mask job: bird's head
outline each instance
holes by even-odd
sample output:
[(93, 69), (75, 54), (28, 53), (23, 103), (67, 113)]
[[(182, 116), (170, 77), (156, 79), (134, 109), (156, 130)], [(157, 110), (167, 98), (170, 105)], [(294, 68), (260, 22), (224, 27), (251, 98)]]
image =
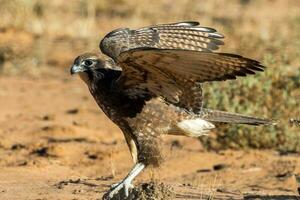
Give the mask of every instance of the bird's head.
[(89, 83), (96, 78), (100, 79), (103, 78), (106, 70), (105, 62), (101, 59), (99, 54), (95, 53), (85, 53), (75, 58), (75, 59), (73, 64), (70, 69), (70, 72), (72, 75), (77, 73), (84, 82)]

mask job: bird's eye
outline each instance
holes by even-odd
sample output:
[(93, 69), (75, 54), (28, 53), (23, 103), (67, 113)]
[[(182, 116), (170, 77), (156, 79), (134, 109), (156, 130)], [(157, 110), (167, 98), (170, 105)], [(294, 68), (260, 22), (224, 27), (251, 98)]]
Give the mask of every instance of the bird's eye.
[(89, 66), (93, 64), (93, 61), (89, 60), (84, 60), (83, 63), (85, 66)]

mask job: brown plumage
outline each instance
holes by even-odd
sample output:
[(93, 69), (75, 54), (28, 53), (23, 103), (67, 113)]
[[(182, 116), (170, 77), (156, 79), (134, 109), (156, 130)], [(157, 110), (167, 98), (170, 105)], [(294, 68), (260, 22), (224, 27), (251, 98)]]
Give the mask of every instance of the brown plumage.
[(87, 53), (76, 58), (71, 69), (71, 73), (79, 73), (80, 77), (85, 81), (98, 104), (108, 117), (122, 129), (133, 158), (136, 163), (134, 167), (123, 181), (113, 187), (107, 196), (112, 197), (118, 194), (120, 190), (124, 189), (125, 195), (128, 196), (128, 190), (133, 179), (143, 168), (149, 165), (158, 166), (162, 159), (160, 151), (160, 136), (168, 134), (184, 135), (197, 137), (202, 135), (215, 127), (213, 123), (236, 123), (253, 125), (272, 124), (274, 123), (270, 120), (202, 108), (203, 101), (201, 83), (209, 81), (222, 81), (249, 74), (253, 74), (257, 71), (263, 71), (264, 67), (257, 61), (233, 54), (219, 53), (213, 53), (212, 51), (218, 49), (218, 46), (223, 44), (221, 35), (211, 28), (199, 26), (199, 22), (182, 22), (178, 23), (151, 26), (135, 30), (126, 29), (117, 29), (106, 35), (100, 43), (100, 50), (110, 58), (105, 61), (100, 59), (100, 55)]

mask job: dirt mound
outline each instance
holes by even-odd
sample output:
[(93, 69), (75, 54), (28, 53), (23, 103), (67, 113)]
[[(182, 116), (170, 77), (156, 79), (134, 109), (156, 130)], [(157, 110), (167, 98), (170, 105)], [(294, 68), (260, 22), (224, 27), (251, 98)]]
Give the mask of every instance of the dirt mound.
[(152, 182), (148, 182), (150, 183), (144, 183), (137, 186), (139, 187), (134, 188), (132, 192), (136, 198), (133, 199), (137, 200), (173, 200), (175, 195), (172, 187), (173, 186), (162, 183)]
[(108, 192), (103, 196), (103, 200), (171, 200), (175, 198), (175, 194), (173, 190), (172, 186), (164, 183), (160, 183), (151, 181), (152, 182), (146, 183), (142, 183), (133, 188), (130, 192), (129, 197), (126, 198), (123, 191), (120, 191), (120, 193), (112, 198), (108, 198), (109, 192)]

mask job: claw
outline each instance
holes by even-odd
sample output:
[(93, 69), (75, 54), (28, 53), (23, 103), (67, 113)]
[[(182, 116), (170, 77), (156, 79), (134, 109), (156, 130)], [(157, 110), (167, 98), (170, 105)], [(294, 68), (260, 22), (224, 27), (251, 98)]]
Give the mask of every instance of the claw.
[(134, 187), (131, 183), (136, 176), (144, 169), (145, 165), (142, 163), (137, 163), (125, 178), (124, 180), (119, 183), (114, 184), (112, 185), (111, 186), (110, 192), (108, 194), (108, 198), (110, 199), (114, 197), (114, 196), (118, 194), (120, 195), (120, 191), (123, 189), (125, 197), (126, 199), (129, 195), (129, 189), (131, 189)]
[(123, 188), (125, 196), (127, 198), (129, 195), (129, 189), (135, 188), (134, 187), (130, 182), (126, 181), (122, 181), (122, 182), (114, 184), (111, 187), (112, 189), (109, 194), (109, 198), (114, 198), (112, 197), (119, 193)]

